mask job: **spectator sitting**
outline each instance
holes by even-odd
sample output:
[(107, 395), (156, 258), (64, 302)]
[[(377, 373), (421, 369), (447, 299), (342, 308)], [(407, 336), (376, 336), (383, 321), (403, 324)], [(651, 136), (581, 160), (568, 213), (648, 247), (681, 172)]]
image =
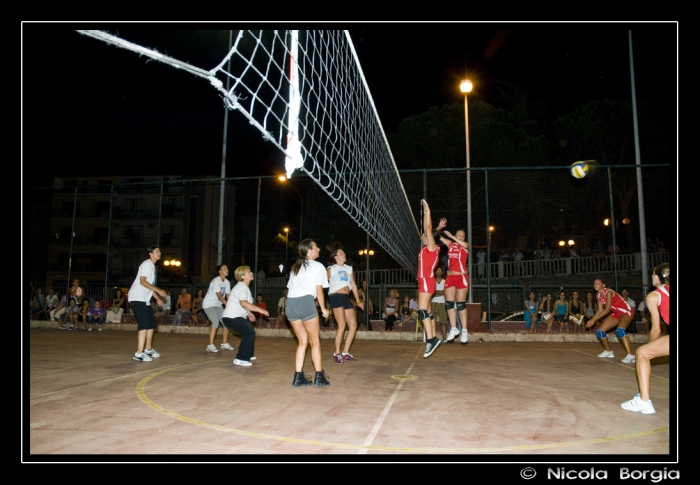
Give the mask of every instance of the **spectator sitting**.
[(207, 326), (208, 320), (205, 313), (203, 309), (203, 305), (204, 295), (202, 289), (198, 289), (194, 300), (192, 310), (190, 316), (193, 321), (193, 326)]
[(400, 319), (396, 321), (399, 326), (403, 326), (407, 322), (411, 321), (411, 316), (410, 301), (408, 295), (403, 297), (403, 302), (400, 309)]
[(87, 329), (92, 332), (96, 323), (98, 324), (98, 331), (102, 331), (102, 327), (104, 322), (105, 316), (104, 308), (103, 308), (101, 303), (99, 300), (94, 302), (94, 306), (90, 309), (88, 317), (88, 323), (90, 324), (90, 328)]
[(172, 306), (171, 293), (169, 289), (164, 289), (166, 295), (163, 300), (163, 304), (161, 308), (162, 309), (163, 321), (165, 325), (169, 324), (169, 318), (171, 311)]
[(77, 329), (80, 329), (80, 322), (82, 321), (83, 324), (82, 329), (87, 331), (88, 319), (91, 310), (90, 306), (90, 302), (88, 298), (84, 298), (81, 305), (79, 307), (78, 320), (78, 324)]
[[(62, 294), (59, 290), (57, 293), (58, 297), (58, 302), (55, 308), (49, 311), (50, 319), (52, 321), (58, 320), (60, 324), (62, 322), (61, 318), (66, 312), (66, 295)], [(59, 325), (59, 329), (65, 329), (67, 328), (65, 324)]]
[[(268, 329), (269, 327), (269, 320), (265, 317), (263, 313), (256, 312), (252, 312), (256, 319), (256, 324), (258, 328), (262, 328), (262, 324), (264, 320), (268, 322)], [(264, 310), (267, 310), (266, 302), (264, 302), (264, 297), (262, 293), (258, 293), (256, 296), (256, 301), (254, 305)]]
[(44, 316), (49, 317), (53, 320), (50, 316), (52, 310), (55, 310), (58, 305), (59, 300), (52, 287), (47, 290), (47, 295), (45, 299), (44, 312)]
[(68, 330), (73, 330), (77, 328), (78, 324), (78, 318), (80, 307), (78, 306), (75, 298), (71, 297), (65, 311), (65, 323), (70, 325)]
[(179, 296), (178, 297), (176, 305), (176, 311), (174, 316), (172, 325), (181, 325), (181, 321), (183, 316), (190, 314), (192, 304), (191, 299), (191, 295), (187, 293), (187, 288), (183, 287)]
[(105, 319), (104, 321), (108, 323), (121, 323), (122, 316), (124, 311), (124, 307), (126, 299), (124, 297), (121, 289), (117, 289), (114, 296), (112, 300), (111, 306), (106, 310)]
[(45, 301), (42, 288), (37, 288), (36, 292), (34, 296), (30, 302), (30, 318), (34, 313), (43, 311), (45, 306)]

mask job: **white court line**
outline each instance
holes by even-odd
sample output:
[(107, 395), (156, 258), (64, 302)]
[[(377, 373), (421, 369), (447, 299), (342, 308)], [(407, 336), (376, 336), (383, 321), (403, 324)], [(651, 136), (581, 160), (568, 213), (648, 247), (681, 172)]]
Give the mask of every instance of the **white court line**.
[[(382, 412), (379, 416), (373, 427), (362, 446), (367, 447), (371, 446), (376, 436), (398, 395), (406, 379), (401, 379), (398, 384), (396, 389), (391, 396)], [(404, 374), (409, 375), (419, 356), (424, 352), (422, 348), (421, 349), (414, 360)], [(357, 454), (367, 454), (369, 448), (361, 448)]]
[[(596, 355), (592, 355), (585, 352), (578, 350), (574, 350), (587, 356), (593, 357), (601, 361), (605, 361), (611, 364), (614, 364), (622, 367), (636, 372), (636, 366), (627, 364), (623, 364), (615, 360), (607, 358), (601, 358)], [(651, 374), (650, 376), (656, 379), (663, 381), (669, 382), (671, 381), (667, 378), (662, 377)]]

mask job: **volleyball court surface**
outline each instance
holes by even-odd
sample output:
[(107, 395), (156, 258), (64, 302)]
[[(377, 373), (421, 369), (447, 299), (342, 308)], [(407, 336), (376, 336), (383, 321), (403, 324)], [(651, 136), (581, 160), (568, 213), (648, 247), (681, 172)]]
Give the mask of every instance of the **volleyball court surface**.
[[(643, 415), (622, 410), (620, 404), (638, 393), (634, 364), (621, 363), (624, 354), (620, 344), (612, 343), (615, 359), (597, 358), (602, 349), (598, 343), (513, 342), (478, 342), (441, 344), (430, 358), (423, 358), (424, 344), (406, 341), (356, 340), (350, 350), (358, 362), (337, 364), (332, 361), (333, 341), (322, 339), (323, 364), (331, 385), (327, 387), (292, 387), (296, 341), (288, 338), (257, 337), (253, 367), (233, 366), (236, 351), (206, 352), (206, 335), (156, 333), (153, 346), (162, 356), (150, 362), (134, 362), (135, 331), (69, 332), (34, 327), (24, 333), (23, 378), (24, 448), (28, 461), (99, 459), (99, 455), (117, 455), (116, 460), (148, 459), (158, 461), (158, 455), (227, 455), (235, 461), (258, 455), (275, 461), (275, 455), (310, 455), (295, 460), (313, 460), (313, 455), (338, 455), (337, 460), (366, 460), (406, 461), (406, 455), (423, 455), (427, 461), (479, 461), (489, 455), (506, 455), (503, 460), (531, 460), (569, 458), (565, 455), (586, 455), (585, 460), (628, 460), (665, 461), (676, 451), (675, 386), (670, 380), (668, 358), (653, 362), (651, 392), (656, 414)], [(304, 371), (313, 378), (311, 359), (308, 351)], [(229, 341), (237, 350), (240, 340), (232, 335)]]

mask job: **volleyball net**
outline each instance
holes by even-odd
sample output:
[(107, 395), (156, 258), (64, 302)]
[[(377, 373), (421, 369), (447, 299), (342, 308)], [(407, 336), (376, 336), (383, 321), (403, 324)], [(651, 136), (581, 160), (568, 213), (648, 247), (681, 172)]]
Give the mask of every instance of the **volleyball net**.
[(398, 263), (407, 270), (415, 272), (420, 241), (419, 231), (349, 33), (341, 30), (276, 30), (238, 30), (230, 50), (217, 66), (207, 70), (133, 43), (104, 31), (77, 30), (82, 34), (170, 65), (207, 80), (223, 97), (226, 107), (239, 112), (271, 143), (284, 153), (287, 177), (292, 177), (295, 170), (302, 170)]

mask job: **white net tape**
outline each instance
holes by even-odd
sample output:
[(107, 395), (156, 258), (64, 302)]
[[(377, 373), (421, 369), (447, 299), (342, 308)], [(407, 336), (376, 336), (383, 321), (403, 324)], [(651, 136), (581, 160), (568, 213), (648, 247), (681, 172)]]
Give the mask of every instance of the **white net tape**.
[[(285, 154), (287, 177), (291, 176), (295, 169), (303, 170), (364, 230), (405, 269), (415, 272), (420, 244), (418, 228), (351, 40), (348, 31), (239, 31), (228, 55), (214, 68), (207, 71), (101, 31), (78, 30), (80, 33), (141, 54), (207, 79), (223, 96), (227, 106), (240, 112), (260, 131), (264, 138), (277, 146)], [(228, 91), (224, 82), (228, 76), (230, 82)]]

